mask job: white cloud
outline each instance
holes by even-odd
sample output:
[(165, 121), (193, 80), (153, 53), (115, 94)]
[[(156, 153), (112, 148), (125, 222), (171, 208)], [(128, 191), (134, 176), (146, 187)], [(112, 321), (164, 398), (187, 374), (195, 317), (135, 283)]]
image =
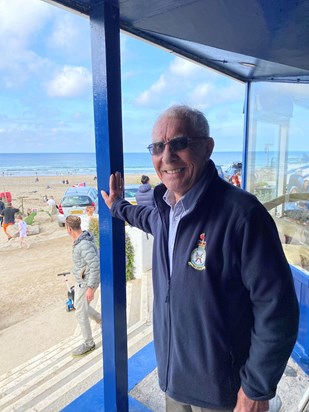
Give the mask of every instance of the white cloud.
[(0, 77), (0, 83), (7, 89), (18, 89), (34, 76), (39, 80), (51, 67), (51, 62), (47, 59), (39, 56), (34, 51), (23, 49), (18, 49), (11, 47), (12, 41), (8, 41), (7, 47), (1, 52), (0, 69), (1, 76)]
[(198, 85), (194, 88), (194, 89), (190, 95), (190, 99), (192, 100), (201, 101), (209, 98), (209, 97), (212, 93), (214, 88), (212, 84), (208, 83), (202, 83)]
[(70, 49), (75, 42), (78, 35), (78, 30), (71, 15), (67, 14), (63, 14), (56, 19), (54, 25), (53, 30), (47, 42), (47, 45), (52, 48), (59, 48)]
[(207, 109), (216, 105), (237, 100), (243, 100), (244, 96), (244, 88), (241, 83), (234, 81), (229, 81), (226, 77), (206, 68), (182, 58), (176, 56), (164, 73), (146, 90), (145, 90), (136, 98), (135, 103), (140, 106), (154, 107), (160, 104), (162, 106), (162, 101), (173, 103), (180, 102), (185, 103), (202, 110)]
[(55, 74), (54, 78), (49, 81), (46, 86), (47, 92), (50, 97), (76, 97), (84, 95), (88, 91), (91, 86), (92, 80), (91, 74), (86, 68), (82, 67), (78, 67), (64, 66), (59, 72)]
[(224, 84), (218, 79), (216, 82), (199, 83), (188, 96), (189, 103), (193, 105), (201, 110), (220, 105), (230, 102), (237, 101), (243, 101), (244, 97), (244, 86), (238, 82), (234, 82), (228, 86)]
[[(176, 76), (180, 78), (189, 78), (194, 75), (194, 78), (203, 78), (205, 75), (205, 68), (198, 64), (181, 57), (176, 57), (171, 63), (171, 64), (169, 68), (169, 72), (172, 76)], [(209, 73), (209, 77), (214, 77), (214, 78), (218, 76), (218, 74), (213, 71)]]
[(136, 100), (137, 104), (142, 105), (147, 105), (153, 103), (155, 99), (165, 93), (166, 90), (168, 86), (165, 75), (161, 75), (157, 81), (147, 90), (141, 93)]
[(41, 30), (52, 15), (52, 9), (50, 5), (38, 0), (28, 0), (26, 8), (24, 0), (0, 0), (0, 75), (0, 83), (4, 88), (11, 89), (16, 89), (23, 85), (31, 75), (41, 73), (42, 67), (47, 63), (47, 59), (41, 57), (30, 47), (30, 43), (36, 40), (37, 33)]
[(36, 33), (45, 24), (46, 20), (50, 18), (52, 13), (52, 9), (50, 5), (38, 0), (27, 0), (26, 2), (23, 0), (0, 0), (0, 37), (4, 44), (8, 34), (16, 39), (21, 43), (26, 43), (31, 35)]
[[(77, 66), (86, 66), (81, 57), (86, 57), (86, 61), (90, 63), (90, 43), (87, 31), (88, 22), (84, 19), (49, 4), (41, 0), (26, 0), (26, 5), (24, 0), (0, 0), (0, 86), (2, 90), (9, 89), (17, 90), (27, 86), (28, 82), (36, 82), (38, 86), (37, 90), (46, 83), (46, 79), (61, 65), (68, 63)], [(80, 75), (81, 83), (76, 90), (79, 95), (85, 84), (87, 75)], [(50, 54), (46, 53), (46, 42), (51, 50), (58, 55), (63, 55), (61, 61)], [(52, 95), (61, 94), (61, 90), (54, 94), (51, 90)], [(64, 93), (69, 93), (66, 86)]]
[(56, 56), (63, 59), (67, 61), (79, 61), (90, 62), (91, 51), (90, 48), (90, 29), (89, 20), (66, 11), (60, 10), (57, 9), (57, 13), (55, 13), (56, 18), (53, 18), (49, 27), (51, 32), (47, 34), (46, 40), (44, 40), (48, 50), (52, 52), (54, 58)]

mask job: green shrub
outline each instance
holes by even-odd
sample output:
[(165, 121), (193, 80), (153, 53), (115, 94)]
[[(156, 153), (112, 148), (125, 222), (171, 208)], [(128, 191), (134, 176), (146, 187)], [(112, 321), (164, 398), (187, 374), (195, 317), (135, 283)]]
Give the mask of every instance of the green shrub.
[(125, 237), (126, 259), (126, 281), (128, 281), (134, 279), (134, 268), (135, 270), (134, 263), (134, 249), (129, 236), (126, 232)]
[(98, 218), (94, 217), (91, 217), (90, 219), (88, 231), (92, 233), (96, 241), (96, 246), (99, 247), (99, 223)]
[[(130, 238), (128, 234), (125, 234), (125, 240), (126, 262), (126, 281), (128, 281), (134, 279), (134, 249), (131, 242)], [(95, 238), (97, 247), (99, 247), (99, 222), (97, 218), (93, 217), (90, 219), (89, 226), (89, 232), (91, 232)]]

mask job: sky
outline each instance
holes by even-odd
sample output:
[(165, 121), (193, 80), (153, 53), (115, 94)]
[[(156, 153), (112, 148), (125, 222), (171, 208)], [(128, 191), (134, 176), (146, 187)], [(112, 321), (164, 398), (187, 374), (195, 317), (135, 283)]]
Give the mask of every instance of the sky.
[[(94, 152), (95, 145), (92, 94), (92, 77), (89, 20), (39, 0), (27, 0), (27, 8), (24, 0), (0, 0), (0, 136), (2, 153), (69, 152)], [(245, 84), (197, 65), (125, 34), (121, 34), (121, 61), (124, 152), (147, 152), (146, 146), (151, 142), (152, 125), (159, 114), (172, 104), (187, 104), (204, 112), (209, 122), (211, 134), (215, 139), (216, 151), (241, 151), (243, 142), (243, 128), (244, 124), (243, 109), (245, 93)]]

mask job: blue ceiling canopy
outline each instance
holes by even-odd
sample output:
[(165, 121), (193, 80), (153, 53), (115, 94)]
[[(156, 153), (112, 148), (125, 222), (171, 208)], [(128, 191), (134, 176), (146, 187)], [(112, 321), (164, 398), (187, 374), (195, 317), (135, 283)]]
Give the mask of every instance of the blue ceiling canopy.
[[(105, 0), (119, 7), (121, 29), (138, 37), (225, 74), (242, 81), (278, 81), (309, 82), (309, 1), (305, 0), (158, 0), (154, 1), (142, 0)], [(103, 0), (44, 0), (49, 3), (59, 5), (87, 16), (96, 5), (105, 1)]]

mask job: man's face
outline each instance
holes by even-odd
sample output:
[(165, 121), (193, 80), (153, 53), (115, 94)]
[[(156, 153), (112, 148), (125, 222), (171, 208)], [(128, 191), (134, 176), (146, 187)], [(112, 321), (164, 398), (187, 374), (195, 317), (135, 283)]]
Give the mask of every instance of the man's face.
[(170, 190), (174, 192), (177, 201), (197, 182), (206, 166), (213, 149), (214, 144), (212, 138), (197, 138), (189, 128), (187, 123), (182, 119), (171, 117), (162, 117), (154, 127), (152, 143), (163, 142), (167, 142), (175, 138), (185, 136), (192, 138), (187, 148), (176, 152), (171, 151), (170, 144), (165, 145), (163, 153), (159, 155), (152, 156), (153, 164), (158, 176), (164, 185)]

